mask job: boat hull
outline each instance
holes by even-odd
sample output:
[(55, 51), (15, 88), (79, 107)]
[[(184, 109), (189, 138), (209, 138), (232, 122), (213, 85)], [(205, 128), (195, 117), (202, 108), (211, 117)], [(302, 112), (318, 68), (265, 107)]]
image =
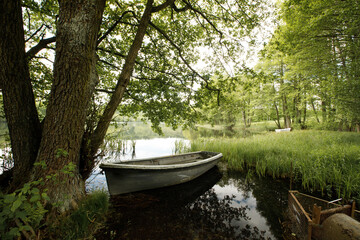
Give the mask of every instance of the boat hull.
[[(141, 165), (123, 164), (119, 163), (114, 166), (103, 164), (99, 166), (105, 170), (106, 178), (109, 191), (111, 195), (115, 195), (144, 190), (165, 187), (187, 182), (198, 177), (214, 167), (223, 155), (221, 153), (206, 159), (193, 161), (189, 163), (183, 163), (179, 162), (175, 164), (168, 163), (171, 157), (166, 157), (167, 165)], [(189, 154), (184, 155), (177, 155), (176, 158), (183, 156), (188, 156)], [(141, 163), (141, 160), (137, 161)]]

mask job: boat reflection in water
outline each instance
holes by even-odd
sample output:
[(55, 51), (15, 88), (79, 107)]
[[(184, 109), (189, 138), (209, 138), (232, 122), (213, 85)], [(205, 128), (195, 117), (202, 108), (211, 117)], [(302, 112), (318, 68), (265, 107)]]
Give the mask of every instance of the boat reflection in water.
[(236, 195), (231, 196), (227, 195), (219, 198), (213, 186), (221, 179), (222, 175), (216, 166), (203, 175), (189, 182), (171, 187), (120, 195), (111, 198), (111, 207), (110, 212), (106, 226), (102, 230), (95, 238), (100, 239), (207, 239), (268, 239), (269, 235), (265, 231), (261, 231), (258, 227), (247, 224), (238, 224), (248, 222), (251, 218), (247, 215), (249, 210), (249, 206), (234, 206), (233, 202)]

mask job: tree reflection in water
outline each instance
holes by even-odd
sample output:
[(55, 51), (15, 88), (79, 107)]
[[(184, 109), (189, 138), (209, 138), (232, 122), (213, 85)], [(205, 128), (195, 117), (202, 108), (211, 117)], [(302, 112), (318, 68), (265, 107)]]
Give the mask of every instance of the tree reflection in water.
[(182, 219), (187, 220), (190, 229), (193, 229), (194, 239), (265, 239), (265, 232), (260, 230), (256, 227), (252, 227), (247, 224), (243, 227), (237, 223), (239, 222), (246, 222), (251, 219), (247, 216), (247, 210), (249, 210), (248, 206), (240, 207), (233, 207), (232, 203), (235, 197), (226, 195), (223, 199), (219, 199), (214, 189), (210, 189), (193, 203), (187, 205), (181, 215)]
[(198, 239), (268, 239), (271, 234), (268, 234), (257, 227), (249, 224), (248, 207), (234, 204), (235, 195), (225, 195), (220, 198), (212, 187), (221, 177), (220, 171), (216, 168), (209, 172), (194, 181), (174, 187), (152, 191), (146, 191), (138, 193), (123, 195), (111, 199), (112, 205), (111, 211), (106, 225), (95, 238), (100, 239)]
[[(224, 175), (221, 180), (217, 183), (217, 187), (227, 187), (232, 186), (237, 189), (237, 193), (242, 195), (237, 197), (241, 199), (252, 199), (256, 200), (255, 206), (252, 206), (252, 212), (256, 212), (257, 215), (261, 215), (264, 220), (266, 220), (266, 224), (272, 234), (281, 239), (283, 234), (280, 222), (283, 222), (284, 212), (287, 207), (288, 193), (288, 182), (280, 179), (280, 180), (267, 177), (258, 177), (252, 174), (252, 177), (248, 178), (246, 173), (244, 173), (233, 171), (224, 172)], [(249, 211), (247, 215), (252, 215)], [(217, 193), (219, 196), (219, 191)]]

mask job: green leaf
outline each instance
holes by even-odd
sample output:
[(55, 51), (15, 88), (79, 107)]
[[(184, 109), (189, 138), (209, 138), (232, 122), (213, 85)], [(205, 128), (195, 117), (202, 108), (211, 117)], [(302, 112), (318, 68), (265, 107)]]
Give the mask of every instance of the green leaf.
[(26, 211), (17, 211), (15, 215), (15, 217), (20, 219), (25, 220), (27, 218), (28, 214)]
[(17, 211), (15, 210), (17, 209), (21, 206), (22, 202), (21, 198), (17, 198), (19, 199), (16, 199), (11, 208), (11, 211), (13, 212)]
[(41, 195), (44, 200), (50, 201), (50, 199), (46, 193), (42, 193)]
[(20, 236), (21, 235), (19, 229), (20, 228), (14, 227), (16, 228), (11, 228), (11, 229), (8, 233), (8, 235), (13, 236), (11, 237)]
[(37, 188), (33, 188), (31, 191), (32, 194), (39, 194), (40, 192), (41, 191)]
[(29, 225), (25, 225), (21, 227), (23, 228), (22, 229), (27, 231), (31, 231), (32, 229)]
[(4, 199), (4, 203), (8, 203), (7, 204), (14, 202), (16, 197), (15, 198), (15, 194), (9, 194), (5, 195)]
[(44, 170), (47, 166), (47, 165), (45, 161), (40, 161), (42, 162), (38, 162), (34, 163), (34, 166), (41, 166)]
[(25, 183), (27, 184), (24, 184), (23, 188), (21, 190), (22, 193), (26, 193), (30, 190), (31, 186), (30, 183)]
[(35, 202), (41, 200), (40, 194), (35, 194), (37, 195), (33, 195), (30, 199), (30, 202)]
[(38, 201), (37, 200), (36, 204), (39, 209), (43, 209), (43, 205)]
[(67, 157), (69, 154), (67, 151), (61, 148), (60, 148), (56, 150), (56, 155), (55, 153), (56, 158), (65, 157)]

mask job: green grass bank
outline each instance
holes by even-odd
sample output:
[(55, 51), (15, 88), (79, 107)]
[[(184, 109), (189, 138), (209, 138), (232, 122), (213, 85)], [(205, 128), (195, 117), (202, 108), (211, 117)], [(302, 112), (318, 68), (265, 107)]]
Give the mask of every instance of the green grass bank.
[(288, 178), (293, 176), (295, 182), (301, 183), (303, 187), (306, 191), (321, 191), (321, 193), (346, 199), (354, 198), (360, 204), (360, 133), (322, 131), (308, 130), (306, 131), (298, 131), (278, 133), (273, 132), (262, 135), (257, 135), (246, 138), (203, 138), (192, 141), (190, 151), (204, 150), (222, 152), (229, 168), (236, 170), (245, 170), (250, 169), (258, 175), (261, 176), (269, 175), (275, 178)]

